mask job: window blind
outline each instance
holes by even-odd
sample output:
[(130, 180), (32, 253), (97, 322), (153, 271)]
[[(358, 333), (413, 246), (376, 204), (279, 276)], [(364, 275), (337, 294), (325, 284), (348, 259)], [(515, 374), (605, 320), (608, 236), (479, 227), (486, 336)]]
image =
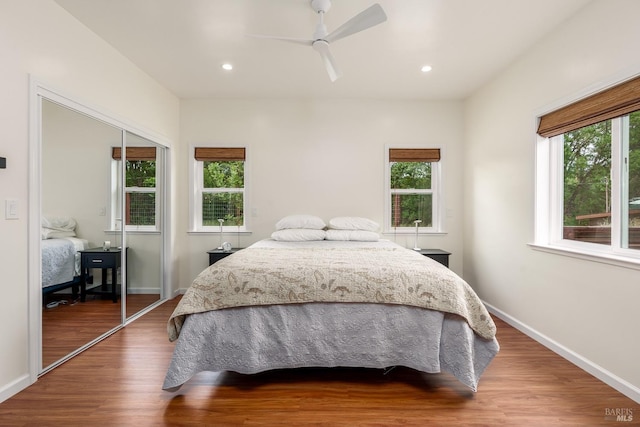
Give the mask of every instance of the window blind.
[[(156, 160), (156, 147), (126, 147), (126, 160), (132, 161), (136, 161), (143, 160), (152, 161)], [(121, 147), (112, 147), (112, 158), (115, 160), (122, 160), (122, 151)]]
[(390, 148), (389, 151), (389, 161), (394, 162), (438, 162), (440, 159), (440, 149), (428, 149), (424, 148), (412, 149)]
[(245, 161), (245, 148), (230, 148), (200, 147), (196, 147), (194, 156), (196, 160), (201, 161)]
[(552, 137), (606, 120), (614, 118), (640, 110), (640, 76), (632, 79), (602, 91), (542, 116), (540, 120), (537, 133), (544, 137)]

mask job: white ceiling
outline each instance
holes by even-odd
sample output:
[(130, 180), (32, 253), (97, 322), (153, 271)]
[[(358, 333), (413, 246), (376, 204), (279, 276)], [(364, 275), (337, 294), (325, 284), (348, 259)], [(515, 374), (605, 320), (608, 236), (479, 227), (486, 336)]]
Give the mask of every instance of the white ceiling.
[[(247, 36), (253, 34), (311, 38), (318, 19), (308, 0), (56, 0), (61, 6), (180, 98), (267, 97), (320, 97), (400, 99), (463, 99), (511, 63), (524, 51), (572, 16), (591, 0), (378, 0), (388, 17), (386, 22), (333, 43), (330, 50), (344, 73), (341, 78), (331, 84), (318, 54), (311, 47)], [(329, 33), (377, 0), (333, 0), (332, 8), (324, 16)], [(223, 71), (221, 64), (231, 62), (235, 66), (232, 72)], [(430, 64), (434, 70), (425, 74), (420, 72), (420, 66)]]

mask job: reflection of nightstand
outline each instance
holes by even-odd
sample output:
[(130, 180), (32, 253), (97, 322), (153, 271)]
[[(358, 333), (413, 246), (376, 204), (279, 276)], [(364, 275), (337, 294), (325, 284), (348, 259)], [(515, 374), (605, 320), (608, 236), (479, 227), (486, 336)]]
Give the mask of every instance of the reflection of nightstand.
[(437, 249), (422, 249), (418, 252), (442, 264), (447, 267), (449, 266), (449, 256), (451, 253), (443, 250)]
[(234, 248), (229, 251), (226, 252), (221, 249), (213, 249), (206, 252), (209, 254), (209, 265), (211, 265), (224, 258), (244, 248)]
[[(102, 273), (101, 286), (91, 289), (89, 293), (96, 294), (106, 294), (110, 295), (113, 302), (117, 302), (118, 297), (117, 292), (118, 285), (117, 282), (118, 268), (121, 267), (121, 248), (112, 248), (108, 251), (101, 248), (94, 248), (81, 251), (81, 302), (85, 302), (87, 293), (86, 285), (91, 269), (101, 269)], [(109, 284), (107, 278), (109, 268), (111, 271), (111, 283)]]

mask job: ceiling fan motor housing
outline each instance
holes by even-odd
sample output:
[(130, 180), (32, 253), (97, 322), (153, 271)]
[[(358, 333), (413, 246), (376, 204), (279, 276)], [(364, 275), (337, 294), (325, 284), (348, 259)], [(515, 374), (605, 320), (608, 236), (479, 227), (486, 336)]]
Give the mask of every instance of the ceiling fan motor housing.
[(321, 12), (326, 13), (329, 9), (331, 5), (331, 1), (329, 0), (311, 0), (311, 6), (313, 10), (317, 13)]

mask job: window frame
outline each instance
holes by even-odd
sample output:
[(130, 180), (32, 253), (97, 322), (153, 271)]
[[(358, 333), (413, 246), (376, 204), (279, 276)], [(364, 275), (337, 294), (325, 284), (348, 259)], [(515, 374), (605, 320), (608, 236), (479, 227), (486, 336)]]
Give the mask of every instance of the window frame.
[[(121, 231), (123, 224), (126, 232), (159, 232), (161, 228), (161, 210), (162, 202), (160, 199), (163, 193), (162, 186), (164, 181), (160, 173), (160, 165), (162, 161), (159, 154), (160, 150), (155, 149), (155, 160), (156, 164), (155, 181), (155, 187), (124, 187), (124, 183), (126, 171), (124, 166), (122, 157), (115, 158), (114, 153), (114, 149), (122, 152), (121, 147), (111, 147), (111, 184), (110, 211), (109, 226), (111, 231)], [(126, 193), (143, 193), (155, 193), (155, 199), (154, 208), (155, 212), (153, 225), (129, 225), (125, 224), (125, 219), (121, 216), (126, 216), (124, 203), (126, 199)], [(127, 149), (134, 148), (138, 148), (134, 146), (127, 146)], [(124, 192), (120, 195), (119, 188)], [(141, 159), (143, 160), (150, 161), (149, 159)], [(127, 160), (125, 153), (125, 161)]]
[[(407, 227), (393, 227), (391, 223), (392, 217), (392, 209), (391, 198), (393, 193), (402, 194), (432, 194), (432, 227), (418, 227), (418, 235), (425, 235), (444, 234), (442, 208), (444, 205), (443, 201), (442, 182), (442, 172), (444, 155), (444, 151), (442, 147), (438, 145), (416, 145), (401, 144), (399, 145), (385, 145), (384, 170), (384, 197), (383, 234), (415, 234), (416, 231), (415, 226)], [(390, 151), (395, 149), (411, 149), (439, 150), (440, 156), (440, 160), (431, 162), (431, 189), (399, 189), (394, 191), (391, 187), (391, 170)]]
[[(636, 269), (640, 269), (640, 250), (623, 247), (624, 241), (624, 227), (628, 220), (628, 196), (625, 192), (628, 184), (628, 171), (623, 170), (629, 156), (628, 147), (628, 111), (621, 115), (607, 118), (612, 121), (611, 146), (611, 245), (563, 239), (564, 217), (564, 175), (564, 132), (558, 135), (548, 136), (536, 135), (535, 162), (535, 203), (534, 242), (529, 245), (533, 248), (559, 254)], [(537, 119), (539, 128), (541, 114)], [(582, 99), (591, 99), (597, 94)]]
[[(212, 144), (198, 144), (196, 145), (190, 145), (189, 164), (189, 183), (190, 187), (189, 196), (189, 230), (193, 233), (220, 233), (220, 225), (204, 226), (202, 223), (202, 197), (204, 193), (243, 193), (243, 214), (244, 226), (230, 225), (232, 226), (222, 225), (222, 233), (244, 233), (249, 232), (248, 178), (249, 172), (249, 149), (247, 146)], [(205, 192), (203, 187), (204, 175), (203, 169), (204, 161), (196, 159), (196, 148), (235, 149), (244, 149), (244, 186), (242, 190), (226, 188), (209, 189)]]

